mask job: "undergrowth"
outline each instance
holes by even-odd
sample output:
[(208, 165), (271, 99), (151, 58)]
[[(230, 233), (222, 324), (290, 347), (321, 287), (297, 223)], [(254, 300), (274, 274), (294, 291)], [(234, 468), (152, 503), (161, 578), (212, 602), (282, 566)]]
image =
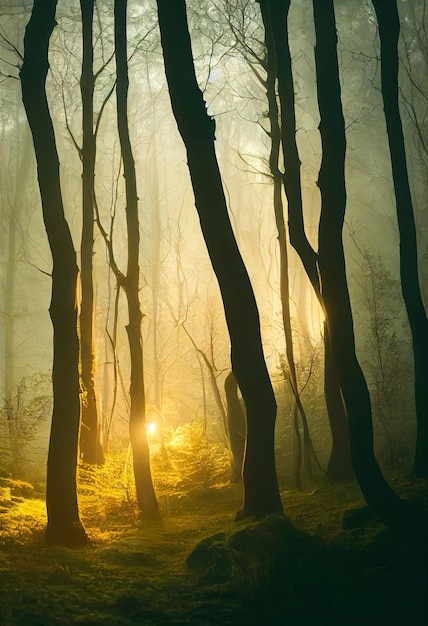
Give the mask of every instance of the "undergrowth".
[[(33, 490), (31, 484), (5, 477), (0, 479), (0, 626), (48, 626), (56, 624), (115, 625), (138, 624), (158, 626), (165, 624), (208, 626), (220, 624), (267, 626), (377, 625), (388, 624), (419, 626), (425, 617), (418, 592), (418, 574), (410, 572), (405, 558), (384, 526), (370, 515), (354, 515), (355, 510), (365, 511), (356, 486), (331, 486), (321, 481), (317, 487), (306, 494), (284, 489), (282, 496), (287, 519), (275, 517), (260, 521), (233, 522), (234, 516), (241, 503), (241, 486), (230, 484), (213, 459), (206, 463), (209, 470), (186, 477), (185, 466), (191, 463), (191, 449), (184, 460), (171, 457), (175, 467), (167, 481), (164, 458), (154, 459), (154, 477), (160, 484), (161, 522), (141, 522), (138, 516), (126, 453), (108, 457), (105, 465), (99, 468), (79, 467), (79, 500), (82, 519), (90, 538), (88, 547), (77, 550), (47, 547), (44, 543), (45, 507), (42, 494)], [(389, 478), (396, 490), (426, 513), (428, 509), (426, 482), (407, 479), (395, 474)]]

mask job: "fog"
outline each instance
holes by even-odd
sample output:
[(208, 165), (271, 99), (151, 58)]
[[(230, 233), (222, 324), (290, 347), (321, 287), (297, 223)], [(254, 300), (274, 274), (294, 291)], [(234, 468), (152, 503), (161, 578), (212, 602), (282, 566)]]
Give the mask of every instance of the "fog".
[[(230, 344), (219, 290), (200, 229), (185, 153), (171, 109), (165, 77), (154, 3), (144, 0), (129, 2), (128, 51), (130, 82), (128, 113), (137, 177), (140, 226), (140, 291), (147, 418), (172, 430), (183, 424), (200, 423), (212, 442), (224, 442), (222, 418), (210, 376), (210, 367), (225, 405), (224, 381), (230, 369)], [(415, 432), (411, 338), (400, 287), (399, 246), (395, 200), (381, 92), (377, 23), (370, 3), (345, 0), (336, 3), (340, 75), (347, 144), (346, 163), (347, 207), (343, 236), (358, 355), (372, 393), (377, 452), (384, 463), (408, 459), (413, 452)], [(43, 221), (33, 146), (21, 98), (19, 69), (22, 62), (24, 30), (30, 14), (30, 2), (0, 2), (1, 139), (0, 188), (0, 345), (1, 451), (8, 469), (30, 460), (40, 465), (47, 451), (51, 406), (52, 329), (49, 313), (52, 261)], [(228, 24), (222, 3), (188, 2), (189, 23), (198, 80), (216, 127), (216, 148), (233, 229), (252, 282), (260, 314), (263, 348), (279, 406), (278, 427), (290, 430), (293, 398), (284, 375), (285, 342), (281, 314), (279, 259), (269, 164), (269, 124), (262, 67), (244, 53), (239, 39), (239, 14)], [(118, 269), (126, 272), (127, 253), (124, 182), (116, 124), (113, 18), (109, 2), (97, 2), (94, 25), (94, 126), (96, 133), (94, 264), (94, 296), (95, 380), (103, 444), (115, 450), (127, 445), (130, 367), (125, 326), (128, 322), (123, 292), (118, 295), (118, 316), (115, 322), (116, 279), (110, 269), (102, 229), (110, 236)], [(65, 212), (79, 260), (82, 224), (82, 107), (79, 83), (82, 59), (81, 24), (77, 4), (61, 0), (50, 45), (47, 91), (58, 147)], [(425, 2), (400, 0), (400, 102), (418, 239), (420, 284), (424, 300), (428, 304), (427, 195), (427, 51), (420, 25)], [(305, 224), (309, 240), (316, 249), (320, 198), (317, 182), (321, 153), (313, 46), (315, 41), (310, 2), (292, 2), (289, 27), (295, 86), (298, 149), (300, 153)], [(297, 254), (289, 245), (290, 306), (298, 380), (314, 443), (323, 465), (328, 461), (330, 438), (322, 387), (322, 331), (323, 315)], [(264, 34), (257, 3), (243, 3), (246, 41), (257, 54)], [(384, 367), (381, 379), (375, 350)]]

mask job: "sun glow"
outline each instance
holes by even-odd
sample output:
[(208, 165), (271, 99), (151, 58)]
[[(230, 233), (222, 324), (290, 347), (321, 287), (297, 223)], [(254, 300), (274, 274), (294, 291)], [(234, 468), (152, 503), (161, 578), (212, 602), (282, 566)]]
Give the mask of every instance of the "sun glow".
[(157, 430), (157, 424), (154, 422), (148, 422), (146, 426), (147, 434), (154, 434)]

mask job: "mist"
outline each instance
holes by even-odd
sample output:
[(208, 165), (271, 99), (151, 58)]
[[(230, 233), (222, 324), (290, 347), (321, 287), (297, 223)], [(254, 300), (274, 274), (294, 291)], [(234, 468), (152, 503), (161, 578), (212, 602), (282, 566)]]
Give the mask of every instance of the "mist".
[[(75, 496), (87, 512), (92, 471), (104, 473), (98, 481), (118, 490), (111, 498), (128, 505), (137, 519), (170, 519), (189, 503), (205, 511), (203, 501), (192, 502), (193, 489), (216, 493), (244, 520), (285, 513), (298, 528), (305, 493), (349, 487), (353, 505), (362, 496), (369, 509), (394, 533), (400, 527), (379, 484), (416, 476), (426, 497), (426, 448), (427, 396), (423, 383), (427, 330), (428, 278), (427, 77), (426, 2), (398, 0), (398, 108), (403, 137), (394, 144), (380, 27), (384, 2), (329, 1), (336, 30), (337, 89), (322, 72), (329, 60), (314, 19), (316, 0), (292, 1), (282, 29), (275, 30), (276, 1), (181, 2), (192, 46), (188, 73), (179, 27), (171, 34), (174, 10), (163, 1), (133, 0), (121, 4), (127, 30), (120, 31), (119, 2), (87, 2), (86, 33), (82, 2), (50, 2), (55, 26), (47, 36), (49, 68), (43, 81), (59, 163), (58, 187), (64, 210), (48, 205), (57, 181), (51, 164), (42, 169), (41, 158), (54, 156), (48, 136), (36, 139), (45, 121), (30, 112), (42, 90), (33, 86), (28, 24), (40, 2), (0, 0), (0, 277), (0, 471), (10, 495), (13, 481), (25, 481), (43, 504), (47, 480), (47, 544), (84, 545), (87, 540)], [(55, 502), (69, 487), (71, 519), (57, 517)], [(77, 317), (70, 325), (76, 344), (58, 343), (67, 314)], [(305, 243), (302, 249), (294, 228), (300, 197)], [(341, 167), (343, 171), (344, 225), (322, 226), (339, 219)], [(218, 159), (219, 183), (216, 188), (207, 165), (210, 152)], [(292, 74), (285, 79), (282, 51), (288, 42)], [(68, 261), (64, 244), (55, 214), (71, 237)], [(38, 533), (46, 525), (42, 504), (35, 523)], [(328, 392), (327, 369), (335, 382), (335, 401)], [(343, 129), (344, 162), (340, 164), (339, 136)], [(394, 160), (394, 147), (404, 157), (405, 169)], [(207, 148), (210, 123), (216, 153)], [(334, 272), (343, 263), (344, 274), (335, 285)], [(120, 75), (120, 40), (123, 44), (123, 71)], [(76, 280), (64, 271), (75, 264)], [(287, 85), (294, 103), (284, 100)], [(62, 466), (70, 483), (61, 483)], [(198, 84), (189, 86), (192, 70)], [(177, 52), (168, 57), (168, 43)]]

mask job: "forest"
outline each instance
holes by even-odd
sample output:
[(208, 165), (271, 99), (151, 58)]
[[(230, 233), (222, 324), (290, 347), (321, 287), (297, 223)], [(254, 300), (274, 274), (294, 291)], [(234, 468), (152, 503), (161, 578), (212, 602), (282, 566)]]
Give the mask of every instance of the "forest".
[(0, 583), (0, 626), (74, 624), (313, 626), (428, 625), (428, 234), (428, 4), (423, 0), (0, 0)]

